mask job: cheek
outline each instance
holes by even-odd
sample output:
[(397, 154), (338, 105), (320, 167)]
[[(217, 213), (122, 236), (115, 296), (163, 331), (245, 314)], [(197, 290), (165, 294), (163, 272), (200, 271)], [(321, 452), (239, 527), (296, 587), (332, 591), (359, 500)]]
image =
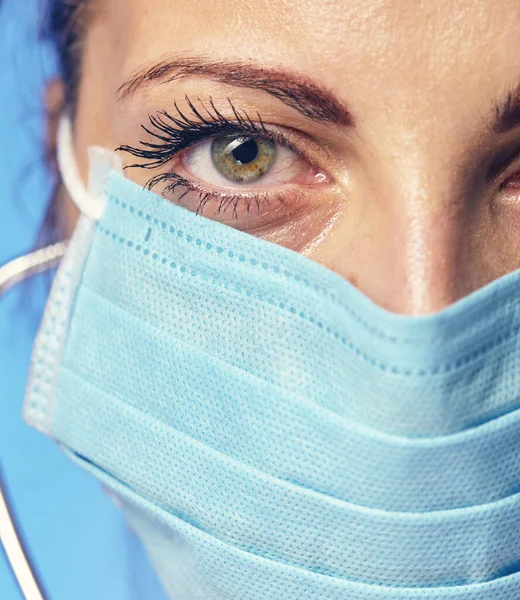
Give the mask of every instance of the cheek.
[(335, 224), (341, 217), (344, 207), (334, 194), (328, 197), (325, 193), (316, 204), (311, 207), (305, 202), (300, 210), (293, 210), (289, 207), (283, 222), (279, 223), (274, 227), (260, 227), (254, 230), (247, 230), (250, 234), (285, 247), (305, 255), (314, 260), (328, 266), (320, 253), (320, 248), (327, 245), (327, 241)]
[(350, 199), (344, 211), (336, 214), (302, 252), (310, 258), (332, 270), (352, 283), (378, 304), (394, 312), (412, 314), (426, 314), (437, 311), (502, 276), (520, 267), (520, 195), (506, 198), (502, 192), (492, 197), (469, 195), (451, 201), (451, 210), (433, 197), (426, 198), (421, 210), (413, 219), (403, 204), (401, 196), (371, 201), (364, 196), (364, 203), (355, 197)]
[(511, 271), (520, 266), (520, 187), (517, 189), (511, 188), (503, 190), (493, 203), (490, 209), (490, 220), (495, 244), (500, 250), (500, 255), (506, 262), (509, 266), (508, 271)]

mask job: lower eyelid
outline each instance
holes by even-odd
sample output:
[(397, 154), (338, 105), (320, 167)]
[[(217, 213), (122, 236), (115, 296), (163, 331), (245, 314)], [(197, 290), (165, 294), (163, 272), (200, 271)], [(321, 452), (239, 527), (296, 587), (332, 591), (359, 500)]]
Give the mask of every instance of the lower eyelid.
[(216, 218), (223, 223), (248, 230), (261, 227), (280, 225), (293, 219), (294, 214), (301, 211), (302, 198), (300, 192), (294, 189), (290, 189), (273, 195), (267, 199), (268, 194), (263, 195), (259, 194), (248, 196), (230, 196), (226, 199), (220, 198), (215, 198), (206, 203), (203, 211), (197, 209), (200, 213), (209, 218)]
[(148, 182), (148, 188), (153, 189), (161, 183), (164, 189), (156, 191), (170, 201), (178, 204), (192, 211), (239, 228), (247, 220), (247, 229), (254, 227), (266, 226), (274, 222), (289, 221), (293, 216), (312, 204), (303, 191), (294, 186), (283, 189), (243, 194), (214, 192), (201, 188), (196, 184), (185, 178), (181, 174), (169, 173), (156, 176)]

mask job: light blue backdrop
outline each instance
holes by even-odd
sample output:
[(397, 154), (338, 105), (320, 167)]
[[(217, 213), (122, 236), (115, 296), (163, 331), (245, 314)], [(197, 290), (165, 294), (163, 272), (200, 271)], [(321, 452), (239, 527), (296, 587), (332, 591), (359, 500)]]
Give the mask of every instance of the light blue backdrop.
[[(33, 339), (45, 296), (45, 282), (37, 281), (13, 291), (0, 301), (0, 455), (24, 534), (50, 595), (49, 600), (156, 600), (163, 596), (138, 543), (129, 531), (109, 498), (102, 492), (98, 483), (69, 462), (51, 442), (24, 424), (21, 415), (24, 390)], [(52, 62), (42, 46), (37, 44), (39, 18), (37, 0), (0, 0), (0, 148), (0, 264), (31, 249), (48, 196), (48, 181), (42, 161), (42, 81), (52, 70)], [(0, 600), (22, 600), (4, 556), (0, 549)]]
[(48, 180), (41, 160), (42, 116), (42, 84), (46, 73), (52, 73), (53, 69), (49, 51), (45, 54), (43, 44), (36, 44), (40, 19), (37, 8), (41, 0), (4, 0), (0, 9), (0, 209), (0, 263), (28, 248), (33, 242), (36, 229), (42, 213)]

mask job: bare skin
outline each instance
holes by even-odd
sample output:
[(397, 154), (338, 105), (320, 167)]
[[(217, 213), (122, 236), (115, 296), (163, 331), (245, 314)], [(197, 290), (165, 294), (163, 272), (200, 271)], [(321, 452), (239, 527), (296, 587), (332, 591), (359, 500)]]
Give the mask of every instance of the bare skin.
[[(175, 116), (175, 100), (181, 111), (190, 114), (186, 95), (200, 111), (212, 101), (225, 118), (235, 118), (229, 103), (271, 129), (285, 134), (302, 155), (287, 163), (297, 175), (274, 185), (267, 183), (217, 185), (208, 171), (188, 172), (186, 157), (177, 156), (157, 170), (129, 169), (126, 175), (144, 185), (154, 173), (177, 171), (208, 191), (271, 194), (271, 201), (252, 208), (216, 214), (217, 203), (205, 205), (203, 215), (298, 251), (347, 278), (377, 303), (391, 311), (416, 315), (434, 312), (520, 266), (520, 118), (515, 122), (515, 112), (497, 126), (497, 110), (520, 84), (520, 3), (514, 0), (438, 0), (431, 2), (412, 0), (339, 0), (319, 2), (308, 0), (258, 0), (254, 2), (195, 0), (106, 0), (97, 6), (85, 41), (83, 70), (75, 119), (75, 146), (82, 173), (87, 173), (86, 148), (94, 143), (111, 149), (150, 140), (140, 127), (149, 124), (148, 117), (163, 110)], [(335, 122), (315, 120), (270, 92), (198, 72), (179, 75), (178, 64), (164, 77), (121, 88), (134, 77), (164, 60), (193, 60), (198, 63), (228, 61), (245, 65), (269, 69), (268, 77), (324, 89), (346, 112)], [(191, 191), (179, 203), (196, 211), (198, 195)], [(175, 203), (183, 190), (165, 196)], [(69, 206), (67, 211), (70, 227), (76, 216)], [(127, 165), (137, 162), (132, 156), (122, 153)], [(285, 195), (284, 203), (276, 200), (281, 190)]]

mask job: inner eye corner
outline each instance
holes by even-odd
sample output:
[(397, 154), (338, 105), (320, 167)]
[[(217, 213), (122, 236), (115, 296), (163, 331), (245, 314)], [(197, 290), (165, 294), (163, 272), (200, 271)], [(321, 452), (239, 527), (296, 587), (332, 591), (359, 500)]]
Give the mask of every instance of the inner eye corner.
[(515, 189), (520, 191), (520, 172), (516, 172), (511, 174), (502, 181), (499, 185), (499, 191), (507, 191), (507, 189)]

